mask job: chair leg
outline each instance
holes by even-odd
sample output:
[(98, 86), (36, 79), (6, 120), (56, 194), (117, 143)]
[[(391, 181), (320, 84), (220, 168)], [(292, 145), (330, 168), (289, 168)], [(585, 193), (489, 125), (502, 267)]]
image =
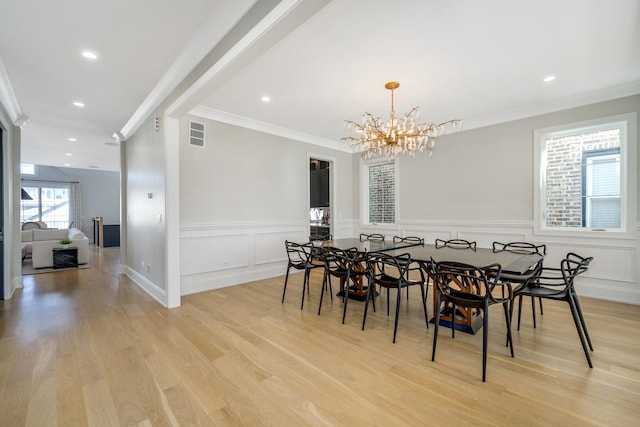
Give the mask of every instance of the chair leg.
[(327, 271), (325, 270), (323, 277), (321, 292), (319, 304), (318, 309), (318, 315), (320, 315), (323, 299), (324, 294), (325, 292), (327, 279), (328, 279), (327, 275)]
[(393, 343), (397, 342), (396, 341), (397, 329), (398, 324), (400, 307), (401, 297), (401, 293), (402, 287), (399, 285), (397, 289), (397, 298), (396, 305), (395, 320), (394, 324)]
[(584, 353), (587, 359), (589, 367), (593, 368), (592, 362), (590, 357), (585, 338), (582, 331), (580, 321), (576, 307), (573, 299), (570, 294), (567, 300), (570, 306), (575, 325), (583, 348)]
[(519, 332), (520, 328), (521, 318), (522, 300), (522, 295), (519, 295), (518, 298), (518, 318), (517, 329)]
[(289, 274), (290, 267), (288, 265), (286, 273), (284, 286), (282, 298), (282, 303), (284, 303), (286, 290), (287, 286), (287, 285)]
[(421, 297), (423, 305), (423, 309), (425, 317), (425, 321), (427, 330), (429, 329), (429, 322), (426, 303), (424, 284), (420, 283), (421, 291)]
[(347, 307), (348, 302), (349, 298), (348, 296), (349, 292), (348, 292), (350, 280), (350, 273), (348, 270), (345, 285), (343, 301), (343, 309), (342, 324), (346, 323), (345, 322)]
[(310, 269), (305, 269), (303, 283), (303, 289), (301, 303), (301, 311), (303, 308), (305, 296), (305, 289), (307, 292), (308, 295), (310, 286), (309, 281), (310, 283)]
[(434, 334), (433, 338), (432, 351), (432, 361), (435, 361), (436, 348), (437, 342), (438, 333), (440, 318), (440, 314), (441, 296), (440, 292), (437, 292), (437, 306), (436, 304), (437, 309), (435, 315)]
[(365, 326), (368, 308), (372, 285), (371, 280), (369, 280), (368, 283), (367, 292), (365, 300), (365, 304), (363, 317), (362, 330), (364, 330)]
[(390, 304), (389, 300), (390, 296), (390, 290), (391, 289), (387, 288), (387, 316), (389, 316), (390, 310)]
[(485, 382), (486, 380), (486, 369), (487, 355), (488, 333), (488, 306), (485, 302), (483, 317), (483, 346), (482, 377), (482, 381)]
[(582, 327), (583, 332), (588, 343), (590, 350), (593, 351), (593, 348), (582, 312), (580, 304), (578, 299), (577, 294), (574, 293), (569, 296), (572, 296), (573, 298), (574, 303), (576, 307)]
[(514, 357), (513, 341), (511, 331), (511, 318), (509, 309), (507, 305), (509, 303), (504, 303), (503, 306), (504, 311), (507, 330), (507, 346), (509, 346), (510, 347), (511, 357)]
[(542, 298), (540, 297), (538, 298), (539, 302), (540, 314), (543, 315), (543, 309)]
[(455, 338), (455, 328), (456, 310), (456, 306), (452, 301), (451, 303), (451, 322), (452, 338)]
[(531, 296), (532, 315), (533, 321), (533, 327), (535, 330), (536, 326), (536, 317), (535, 302), (535, 298)]

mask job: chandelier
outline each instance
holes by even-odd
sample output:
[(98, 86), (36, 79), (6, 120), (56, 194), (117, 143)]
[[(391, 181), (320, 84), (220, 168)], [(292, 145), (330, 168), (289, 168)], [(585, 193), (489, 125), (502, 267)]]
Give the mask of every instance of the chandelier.
[(394, 107), (394, 90), (401, 85), (397, 82), (389, 82), (385, 84), (385, 88), (391, 91), (391, 111), (389, 120), (385, 125), (380, 117), (375, 117), (366, 111), (363, 115), (361, 123), (348, 120), (345, 121), (348, 128), (356, 130), (357, 137), (350, 136), (341, 138), (342, 141), (347, 141), (358, 150), (364, 152), (365, 159), (378, 156), (383, 154), (391, 158), (403, 153), (415, 159), (416, 150), (422, 152), (427, 150), (430, 157), (435, 147), (435, 138), (443, 133), (450, 124), (454, 129), (461, 127), (461, 121), (456, 119), (436, 124), (432, 123), (415, 124), (419, 114), (419, 107), (415, 107), (400, 119), (396, 117)]

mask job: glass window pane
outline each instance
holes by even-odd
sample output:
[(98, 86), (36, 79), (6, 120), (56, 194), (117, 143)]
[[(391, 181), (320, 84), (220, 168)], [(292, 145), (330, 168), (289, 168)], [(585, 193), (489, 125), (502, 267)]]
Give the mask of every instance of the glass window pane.
[(383, 164), (374, 164), (369, 166), (369, 223), (395, 223), (395, 163), (385, 163)]

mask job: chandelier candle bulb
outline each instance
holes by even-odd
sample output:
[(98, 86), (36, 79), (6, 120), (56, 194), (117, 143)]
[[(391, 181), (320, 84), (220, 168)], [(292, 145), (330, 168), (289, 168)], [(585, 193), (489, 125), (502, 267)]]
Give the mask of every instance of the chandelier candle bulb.
[(461, 125), (460, 120), (456, 119), (436, 124), (420, 124), (416, 126), (415, 119), (419, 117), (419, 108), (415, 107), (403, 117), (402, 122), (399, 122), (395, 115), (394, 104), (394, 90), (399, 87), (399, 82), (388, 82), (384, 87), (391, 91), (391, 107), (390, 118), (385, 127), (381, 118), (366, 112), (362, 116), (360, 124), (349, 120), (345, 121), (346, 127), (355, 131), (360, 137), (349, 136), (340, 139), (348, 142), (357, 149), (363, 151), (363, 156), (367, 159), (383, 153), (389, 158), (394, 157), (401, 153), (414, 158), (417, 150), (423, 152), (426, 148), (431, 158), (435, 143), (435, 138), (446, 131), (446, 125), (452, 125), (454, 130), (459, 129)]

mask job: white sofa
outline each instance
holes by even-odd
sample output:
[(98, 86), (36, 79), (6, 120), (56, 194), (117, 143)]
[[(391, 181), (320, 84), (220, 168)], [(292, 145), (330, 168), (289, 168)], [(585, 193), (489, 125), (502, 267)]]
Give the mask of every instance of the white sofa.
[(25, 249), (23, 251), (23, 258), (31, 254), (33, 268), (53, 267), (53, 254), (52, 249), (62, 246), (60, 241), (64, 239), (69, 239), (73, 242), (69, 246), (78, 248), (78, 264), (84, 264), (89, 262), (89, 239), (77, 228), (69, 229), (40, 229), (26, 230), (22, 231), (22, 244)]

